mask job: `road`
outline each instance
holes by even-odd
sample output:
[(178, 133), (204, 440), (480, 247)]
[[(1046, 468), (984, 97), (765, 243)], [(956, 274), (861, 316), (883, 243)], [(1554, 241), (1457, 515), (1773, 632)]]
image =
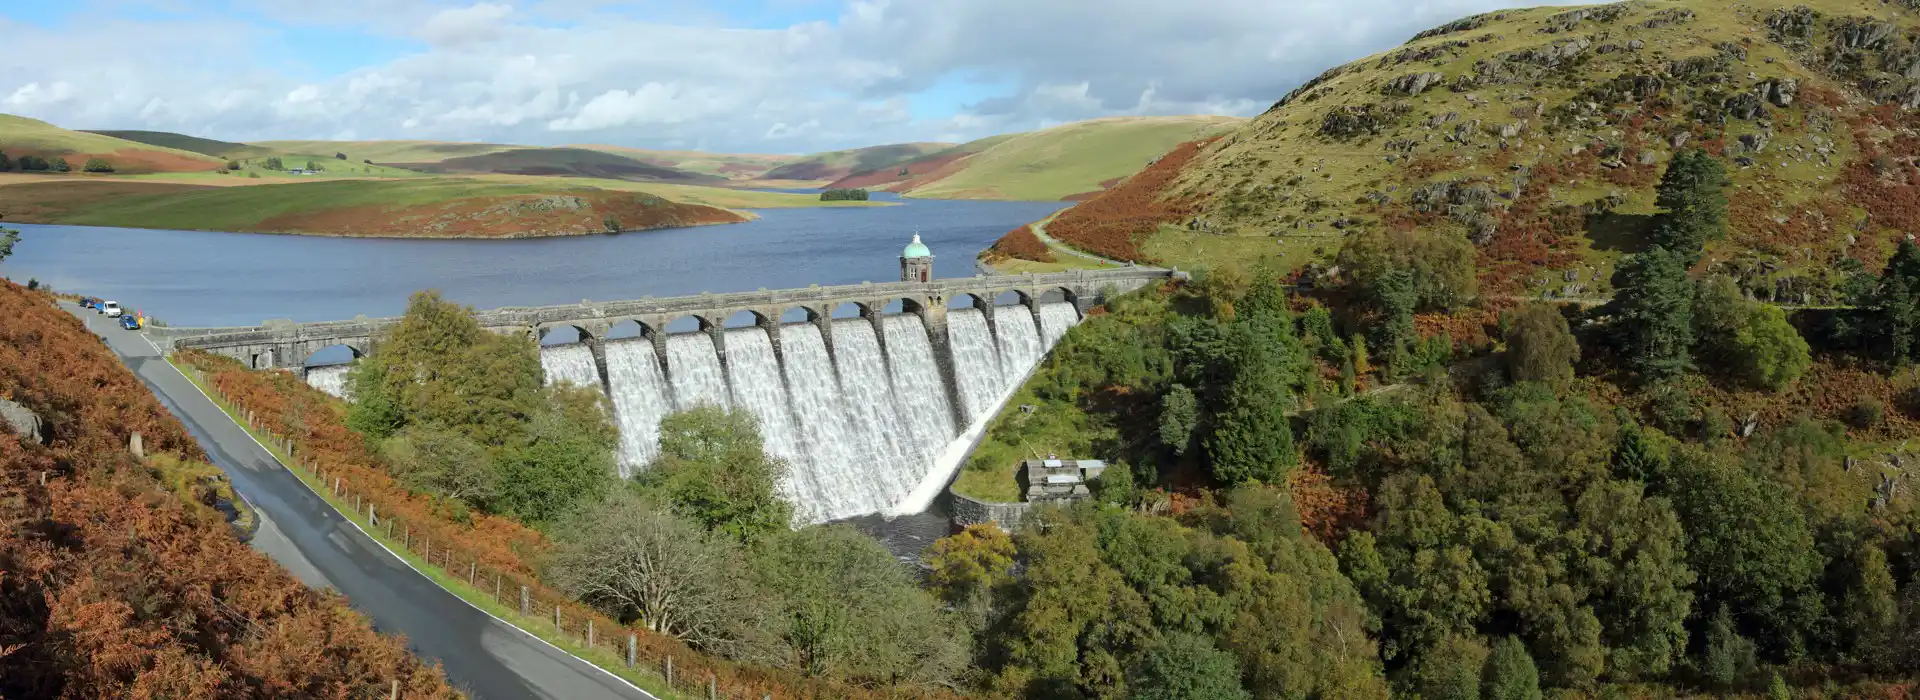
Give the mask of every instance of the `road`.
[(252, 543), (312, 587), (330, 587), (344, 594), (354, 608), (369, 616), (378, 630), (405, 634), (412, 650), (425, 660), (441, 663), (450, 681), (472, 697), (487, 700), (515, 700), (520, 698), (654, 700), (658, 699), (493, 617), (449, 593), (383, 549), (312, 492), (172, 366), (145, 337), (95, 313), (61, 302), (109, 345), (199, 441), (216, 465), (229, 474), (237, 491), (258, 511), (262, 523)]

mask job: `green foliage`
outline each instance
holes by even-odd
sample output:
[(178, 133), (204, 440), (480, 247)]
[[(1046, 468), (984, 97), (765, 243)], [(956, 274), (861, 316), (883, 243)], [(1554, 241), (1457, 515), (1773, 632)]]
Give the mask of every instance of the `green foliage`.
[(1421, 309), (1450, 309), (1464, 303), (1478, 291), (1475, 264), (1477, 253), (1471, 242), (1461, 236), (1442, 231), (1424, 229), (1416, 230), (1369, 230), (1351, 238), (1341, 250), (1338, 261), (1350, 281), (1367, 297), (1379, 302), (1385, 294), (1400, 292), (1384, 288), (1388, 276), (1396, 271), (1410, 275), (1414, 306)]
[(1778, 391), (1790, 385), (1811, 366), (1810, 347), (1778, 307), (1745, 299), (1732, 278), (1716, 276), (1701, 281), (1694, 307), (1694, 326), (1699, 343), (1698, 354), (1704, 366), (1726, 368), (1749, 384)]
[(1695, 290), (1686, 275), (1686, 263), (1681, 256), (1657, 246), (1629, 259), (1618, 268), (1612, 283), (1619, 291), (1610, 305), (1628, 363), (1648, 381), (1674, 377), (1691, 369), (1690, 352), (1693, 344), (1692, 311)]
[(0, 262), (2, 262), (13, 253), (14, 247), (20, 239), (19, 231), (13, 229), (0, 227)]
[(1513, 312), (1506, 325), (1507, 363), (1510, 376), (1516, 381), (1539, 381), (1555, 383), (1571, 380), (1574, 374), (1573, 366), (1580, 358), (1580, 348), (1564, 316), (1555, 307), (1543, 304), (1532, 304)]
[(676, 510), (713, 531), (750, 545), (785, 529), (792, 517), (792, 506), (779, 497), (778, 486), (788, 467), (783, 461), (767, 454), (755, 418), (747, 412), (732, 412), (712, 406), (704, 406), (667, 416), (660, 424), (660, 457), (637, 477), (636, 486), (643, 491), (659, 495)]
[(1699, 575), (1699, 601), (1709, 609), (1729, 608), (1776, 659), (1804, 653), (1808, 639), (1824, 612), (1817, 585), (1826, 562), (1814, 545), (1811, 529), (1793, 497), (1739, 466), (1693, 448), (1676, 450), (1671, 496), (1689, 536), (1687, 557), (1690, 568)]
[(931, 595), (917, 587), (908, 570), (876, 541), (846, 526), (815, 526), (771, 539), (755, 563), (758, 580), (781, 598), (781, 609), (774, 633), (790, 651), (793, 665), (808, 675), (828, 675), (886, 685), (908, 682), (940, 682), (952, 680), (966, 664), (969, 636), (959, 621), (940, 612)]
[(1253, 696), (1241, 686), (1239, 668), (1233, 657), (1215, 647), (1209, 639), (1194, 634), (1176, 633), (1147, 652), (1144, 659), (1132, 673), (1131, 700), (1250, 700)]
[(603, 219), (603, 227), (607, 233), (618, 233), (623, 232), (624, 228), (622, 223), (617, 216), (610, 214)]
[(32, 155), (23, 155), (18, 160), (18, 167), (23, 172), (44, 172), (49, 170), (51, 166), (43, 157)]
[(613, 455), (618, 436), (610, 428), (610, 415), (603, 396), (594, 390), (563, 385), (554, 388), (555, 409), (539, 413), (533, 418), (528, 442), (501, 451), (499, 458), (499, 495), (494, 502), (494, 508), (530, 523), (551, 523), (600, 498), (614, 487), (617, 480)]
[(484, 448), (461, 434), (446, 429), (429, 426), (412, 426), (387, 439), (380, 449), (395, 475), (412, 490), (479, 505), (488, 504), (499, 492), (498, 477)]
[[(72, 167), (68, 161), (63, 157), (56, 157), (49, 161), (50, 168), (53, 172), (64, 173), (71, 172)], [(111, 172), (111, 168), (104, 172)], [(92, 172), (101, 172), (99, 171), (89, 171)]]
[(1336, 332), (1330, 311), (1325, 306), (1314, 306), (1302, 316), (1302, 336), (1308, 347), (1313, 353), (1326, 362), (1337, 365), (1349, 360), (1349, 349)]
[(262, 164), (262, 168), (271, 171), (283, 171), (286, 169), (281, 158), (277, 156), (270, 156), (265, 158)]
[(1512, 636), (1506, 636), (1495, 642), (1484, 667), (1482, 696), (1487, 700), (1542, 700), (1542, 693), (1537, 669), (1523, 642)]
[(1878, 668), (1898, 668), (1898, 637), (1900, 626), (1899, 593), (1884, 549), (1872, 544), (1864, 544), (1854, 550), (1845, 570), (1845, 586), (1842, 606), (1838, 613), (1839, 630), (1853, 658)]
[(0, 152), (0, 172), (9, 172), (13, 170), (15, 166), (15, 162), (3, 152)]
[(1739, 634), (1727, 608), (1722, 606), (1708, 624), (1706, 635), (1706, 650), (1702, 669), (1705, 675), (1721, 689), (1733, 689), (1751, 674), (1756, 664), (1755, 644)]
[(868, 201), (869, 195), (867, 190), (859, 188), (831, 188), (823, 191), (819, 197), (820, 201)]
[(84, 163), (83, 168), (84, 172), (97, 173), (110, 173), (115, 171), (112, 163), (104, 158), (90, 158)]
[(1199, 408), (1197, 396), (1184, 385), (1175, 383), (1163, 397), (1158, 429), (1159, 439), (1177, 455), (1184, 455), (1192, 443), (1193, 435), (1199, 416)]
[(1657, 189), (1656, 206), (1666, 211), (1657, 221), (1654, 239), (1656, 245), (1676, 253), (1688, 263), (1698, 259), (1707, 243), (1723, 239), (1726, 235), (1728, 201), (1724, 190), (1728, 182), (1724, 165), (1703, 150), (1695, 149), (1674, 154)]
[(1882, 344), (1893, 362), (1905, 363), (1920, 355), (1920, 248), (1911, 240), (1902, 239), (1868, 299), (1868, 307), (1861, 334)]
[(961, 608), (983, 608), (993, 589), (1012, 581), (1012, 568), (1016, 551), (1012, 539), (994, 524), (974, 524), (959, 533), (937, 540), (923, 556), (928, 569), (928, 584), (934, 594), (949, 604)]
[(1481, 696), (1482, 674), (1489, 652), (1477, 638), (1457, 635), (1448, 637), (1418, 656), (1404, 675), (1403, 682), (1411, 691), (1411, 695), (1427, 700), (1478, 700)]

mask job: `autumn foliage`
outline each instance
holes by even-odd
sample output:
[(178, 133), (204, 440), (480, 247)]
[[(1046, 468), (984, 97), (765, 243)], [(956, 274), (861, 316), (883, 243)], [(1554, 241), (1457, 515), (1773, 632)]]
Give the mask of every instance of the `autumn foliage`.
[(988, 249), (986, 256), (988, 262), (1004, 259), (1018, 259), (1039, 262), (1054, 262), (1056, 258), (1043, 242), (1035, 234), (1031, 225), (1024, 225), (1005, 234)]
[(188, 349), (175, 354), (175, 361), (190, 368), (237, 409), (250, 412), (265, 431), (292, 439), (301, 468), (315, 471), (329, 487), (337, 478), (349, 502), (374, 505), (381, 525), (406, 542), (406, 548), (454, 576), (514, 598), (522, 585), (529, 589), (531, 619), (554, 620), (556, 607), (568, 635), (582, 635), (588, 619), (597, 630), (595, 644), (623, 659), (627, 634), (635, 634), (640, 663), (656, 666), (672, 657), (677, 681), (702, 683), (712, 675), (723, 697), (772, 697), (802, 700), (953, 697), (942, 691), (914, 688), (866, 689), (799, 675), (770, 667), (736, 663), (700, 654), (675, 638), (624, 625), (544, 584), (535, 573), (551, 545), (539, 532), (512, 519), (457, 509), (428, 495), (413, 493), (392, 477), (381, 457), (358, 434), (345, 426), (345, 404), (283, 371), (253, 371), (233, 359)]
[(1199, 211), (1196, 202), (1180, 199), (1167, 199), (1165, 195), (1186, 164), (1192, 161), (1209, 140), (1181, 144), (1139, 173), (1114, 187), (1061, 213), (1048, 227), (1049, 235), (1083, 250), (1108, 258), (1129, 261), (1146, 261), (1139, 246), (1142, 237), (1155, 231), (1162, 224), (1176, 221)]
[(50, 427), (47, 444), (0, 435), (0, 595), (0, 696), (12, 698), (197, 698), (368, 697), (389, 692), (396, 681), (407, 698), (457, 698), (438, 671), (420, 664), (397, 638), (380, 636), (338, 596), (313, 591), (234, 536), (224, 520), (202, 509), (189, 508), (155, 481), (149, 469), (127, 451), (129, 436), (138, 431), (148, 452), (204, 457), (183, 428), (100, 341), (48, 297), (0, 282), (0, 395), (40, 414)]

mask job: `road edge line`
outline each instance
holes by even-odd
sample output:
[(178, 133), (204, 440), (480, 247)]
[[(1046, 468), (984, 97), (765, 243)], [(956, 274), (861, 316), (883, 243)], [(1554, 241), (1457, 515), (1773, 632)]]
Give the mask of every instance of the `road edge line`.
[[(552, 649), (628, 686), (650, 700), (664, 700), (626, 679), (560, 647), (481, 607), (443, 586), (359, 525), (357, 521), (343, 513), (288, 466), (269, 448), (258, 440), (249, 429), (235, 421), (224, 409), (220, 413), (225, 416), (277, 464), (344, 521), (351, 525), (367, 539), (421, 577), (453, 598), (516, 631)], [(160, 358), (198, 392), (217, 408), (221, 408), (221, 404), (197, 384), (189, 379), (163, 352)]]

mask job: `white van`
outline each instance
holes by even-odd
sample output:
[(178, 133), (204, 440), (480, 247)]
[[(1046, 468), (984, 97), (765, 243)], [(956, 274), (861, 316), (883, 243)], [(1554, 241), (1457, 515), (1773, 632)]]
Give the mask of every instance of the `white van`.
[(123, 311), (116, 301), (106, 301), (101, 304), (101, 312), (110, 317), (118, 317), (122, 315)]

